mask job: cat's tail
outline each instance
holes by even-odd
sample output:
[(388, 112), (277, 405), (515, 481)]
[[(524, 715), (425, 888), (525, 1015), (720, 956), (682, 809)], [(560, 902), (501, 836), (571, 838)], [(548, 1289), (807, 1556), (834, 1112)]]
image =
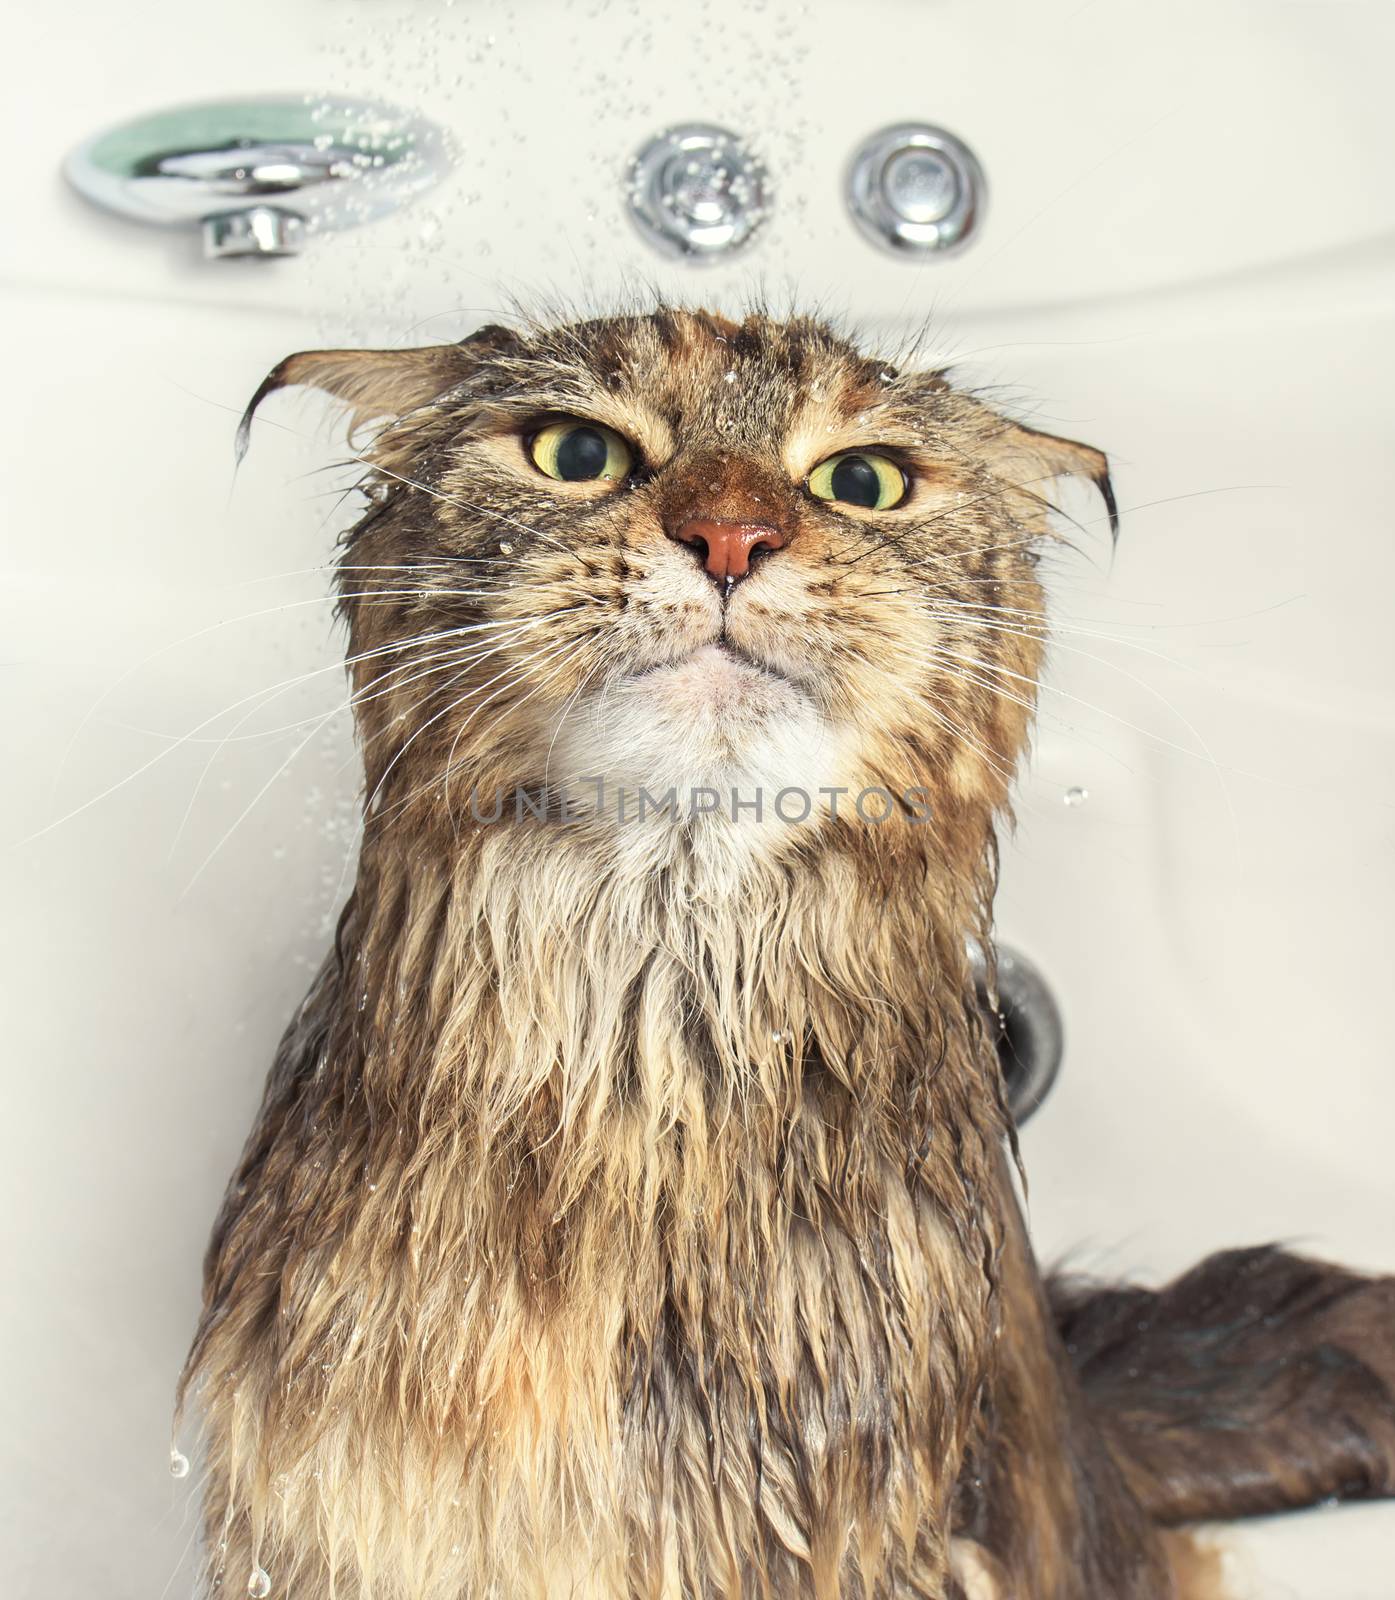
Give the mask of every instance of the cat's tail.
[(1162, 1289), (1109, 1288), (1061, 1277), (1048, 1284), (1052, 1309), (1096, 1422), (1135, 1494), (1156, 1522), (1166, 1525), (1236, 1518), (1307, 1506), (1324, 1500), (1395, 1496), (1395, 1278), (1371, 1278), (1267, 1247), (1218, 1253)]

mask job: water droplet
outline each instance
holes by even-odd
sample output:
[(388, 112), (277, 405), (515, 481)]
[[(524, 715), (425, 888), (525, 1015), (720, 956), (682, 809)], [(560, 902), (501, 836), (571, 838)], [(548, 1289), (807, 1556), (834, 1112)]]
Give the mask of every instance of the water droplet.
[(733, 369), (727, 371), (724, 375), (724, 381), (728, 384), (734, 384), (737, 379), (737, 372)]
[(1063, 798), (1065, 806), (1072, 807), (1080, 807), (1089, 800), (1089, 790), (1082, 786), (1072, 786), (1066, 790)]
[(771, 1033), (772, 1042), (778, 1044), (783, 1042), (785, 1036), (782, 1031), (776, 1030)]
[(500, 553), (504, 555), (508, 555), (512, 553), (514, 548), (512, 544), (507, 542), (501, 542), (498, 548)]
[(170, 1451), (169, 1462), (169, 1469), (171, 1476), (177, 1479), (181, 1479), (187, 1476), (190, 1470), (190, 1463), (187, 1457), (177, 1449), (172, 1447)]
[(247, 1583), (247, 1593), (250, 1600), (264, 1600), (271, 1594), (271, 1580), (267, 1572), (258, 1565), (253, 1567)]

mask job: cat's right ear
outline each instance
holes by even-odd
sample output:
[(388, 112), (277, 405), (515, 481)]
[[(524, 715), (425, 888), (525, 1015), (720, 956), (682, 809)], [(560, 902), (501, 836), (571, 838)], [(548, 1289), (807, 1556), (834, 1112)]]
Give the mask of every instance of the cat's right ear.
[(261, 383), (242, 415), (236, 438), (236, 456), (240, 462), (248, 446), (252, 422), (261, 403), (273, 392), (292, 386), (315, 387), (344, 402), (349, 409), (349, 434), (372, 422), (396, 420), (430, 403), (462, 382), (485, 358), (502, 353), (517, 344), (517, 335), (499, 325), (488, 325), (459, 343), (399, 350), (334, 350), (298, 352), (279, 363)]

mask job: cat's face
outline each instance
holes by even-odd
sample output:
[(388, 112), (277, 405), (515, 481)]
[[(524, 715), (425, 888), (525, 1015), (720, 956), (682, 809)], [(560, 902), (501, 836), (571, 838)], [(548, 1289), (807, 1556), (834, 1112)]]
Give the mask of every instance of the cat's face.
[(1032, 553), (1045, 528), (1043, 495), (1053, 475), (1082, 471), (1107, 486), (1098, 453), (1015, 426), (948, 386), (939, 374), (899, 374), (812, 322), (751, 318), (739, 325), (704, 314), (666, 310), (519, 335), (492, 328), (461, 345), (406, 352), (319, 353), (290, 358), (262, 389), (312, 382), (353, 403), (357, 420), (391, 418), (368, 450), (375, 504), (348, 541), (343, 570), (360, 720), (374, 805), (443, 807), (457, 817), (472, 797), (557, 781), (689, 793), (738, 791), (750, 819), (782, 791), (811, 797), (815, 817), (830, 809), (819, 789), (884, 790), (904, 803), (998, 805), (1023, 742), (1039, 661), (1042, 600)]

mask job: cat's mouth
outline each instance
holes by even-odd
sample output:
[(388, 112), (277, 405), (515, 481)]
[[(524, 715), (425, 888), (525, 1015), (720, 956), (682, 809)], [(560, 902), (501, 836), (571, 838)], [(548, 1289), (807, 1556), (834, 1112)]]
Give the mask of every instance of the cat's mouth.
[(737, 643), (725, 632), (716, 638), (690, 649), (685, 653), (639, 667), (627, 675), (628, 681), (637, 682), (673, 673), (710, 675), (714, 692), (753, 686), (762, 679), (797, 688), (803, 687), (789, 674)]
[(809, 686), (741, 644), (722, 634), (700, 645), (633, 672), (611, 691), (611, 702), (623, 701), (654, 727), (666, 725), (669, 739), (680, 745), (712, 737), (730, 756), (778, 728), (796, 725), (811, 717), (819, 719), (818, 699)]
[(717, 640), (692, 654), (688, 659), (702, 655), (705, 650), (719, 663), (729, 663), (737, 671), (745, 670), (788, 684), (795, 684), (789, 674), (740, 645), (724, 632)]
[(789, 682), (796, 682), (789, 673), (737, 642), (725, 633), (713, 646), (719, 652), (737, 662), (770, 676)]

